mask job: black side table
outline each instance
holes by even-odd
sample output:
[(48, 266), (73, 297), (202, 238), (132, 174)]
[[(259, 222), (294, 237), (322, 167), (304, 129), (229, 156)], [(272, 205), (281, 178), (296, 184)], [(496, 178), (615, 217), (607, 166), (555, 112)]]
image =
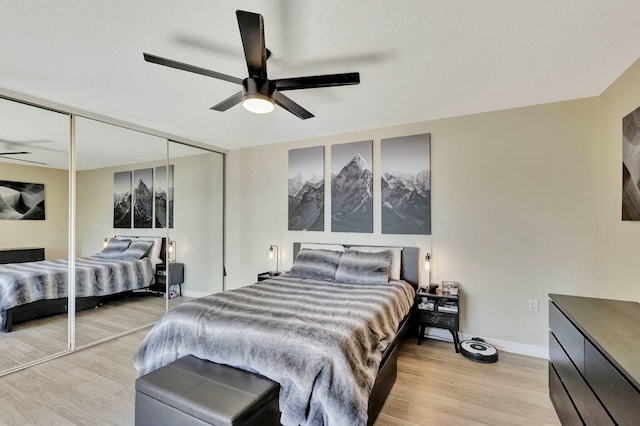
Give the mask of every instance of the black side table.
[(450, 331), (453, 337), (455, 352), (459, 353), (459, 313), (461, 306), (461, 293), (455, 296), (447, 293), (442, 293), (439, 288), (435, 294), (430, 293), (424, 289), (420, 289), (416, 295), (416, 309), (419, 325), (419, 330), (418, 345), (422, 344), (422, 338), (427, 327), (446, 329)]
[(169, 286), (175, 285), (179, 285), (179, 296), (182, 296), (181, 286), (184, 282), (184, 263), (175, 263), (162, 264), (156, 265), (156, 283), (158, 292), (163, 292), (167, 283), (167, 274), (169, 278), (168, 282)]
[(269, 272), (263, 272), (258, 274), (257, 277), (257, 282), (269, 279), (282, 274), (281, 272), (275, 272), (271, 271)]

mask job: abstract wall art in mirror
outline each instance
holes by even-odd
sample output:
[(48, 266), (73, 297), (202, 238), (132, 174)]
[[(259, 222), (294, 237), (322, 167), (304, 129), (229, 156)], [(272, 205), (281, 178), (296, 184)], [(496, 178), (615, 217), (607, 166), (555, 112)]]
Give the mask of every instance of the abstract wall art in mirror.
[(68, 260), (69, 244), (69, 154), (71, 143), (70, 116), (65, 114), (6, 99), (0, 98), (0, 218), (9, 220), (0, 220), (0, 374), (68, 350), (68, 285), (70, 268)]
[(386, 139), (381, 140), (381, 180), (382, 234), (431, 234), (431, 189), (430, 154), (430, 133)]
[(45, 220), (45, 191), (44, 184), (36, 183), (5, 181), (0, 180), (0, 220)]
[(294, 231), (324, 231), (324, 146), (294, 149), (288, 151), (288, 229)]
[(350, 232), (373, 233), (373, 196), (372, 152), (373, 140), (336, 145), (331, 146), (331, 232)]
[(639, 107), (623, 118), (623, 146), (622, 177), (622, 221), (640, 221), (640, 107)]

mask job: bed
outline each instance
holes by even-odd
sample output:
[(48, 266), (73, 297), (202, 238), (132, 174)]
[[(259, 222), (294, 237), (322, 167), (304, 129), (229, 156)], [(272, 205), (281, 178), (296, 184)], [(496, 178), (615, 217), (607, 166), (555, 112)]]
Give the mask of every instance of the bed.
[[(164, 249), (164, 239), (160, 238), (137, 239), (116, 237), (112, 239), (102, 252), (95, 256), (83, 257), (75, 259), (76, 303), (76, 311), (97, 307), (109, 300), (129, 293), (134, 290), (147, 288), (155, 282), (155, 266), (162, 262), (160, 257)], [(0, 329), (4, 332), (10, 332), (14, 324), (51, 315), (67, 312), (68, 260), (35, 261), (4, 264), (0, 265)]]
[[(401, 256), (400, 278), (382, 282), (341, 282), (349, 279), (348, 274), (338, 274), (346, 255), (358, 248), (346, 246), (347, 251), (333, 259), (322, 259), (314, 263), (298, 263), (301, 257), (331, 250), (312, 248), (299, 250), (290, 274), (281, 275), (240, 289), (223, 292), (184, 303), (167, 313), (151, 330), (134, 356), (134, 364), (140, 376), (188, 355), (263, 375), (281, 384), (280, 399), (281, 423), (285, 425), (366, 425), (374, 421), (396, 378), (397, 345), (408, 329), (418, 277), (418, 248), (397, 249)], [(334, 280), (320, 279), (328, 275), (337, 262)], [(299, 275), (305, 268), (316, 271), (309, 276)]]

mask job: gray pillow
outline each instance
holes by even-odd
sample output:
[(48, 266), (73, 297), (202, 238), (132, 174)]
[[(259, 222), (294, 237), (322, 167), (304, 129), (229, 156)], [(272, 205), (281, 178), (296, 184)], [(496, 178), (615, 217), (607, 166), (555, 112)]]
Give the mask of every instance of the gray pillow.
[(123, 239), (111, 238), (108, 242), (106, 247), (97, 256), (104, 259), (118, 259), (123, 253), (131, 244), (131, 239)]
[(329, 281), (333, 281), (335, 277), (336, 272), (342, 253), (335, 251), (316, 249), (304, 249), (299, 252), (291, 269), (289, 275), (297, 277)]
[(118, 259), (123, 260), (137, 260), (142, 258), (147, 255), (153, 245), (153, 241), (138, 240), (131, 242), (130, 246), (120, 255)]
[(335, 281), (345, 283), (368, 284), (388, 284), (389, 272), (392, 254), (390, 250), (371, 253), (349, 250), (341, 257), (335, 276)]

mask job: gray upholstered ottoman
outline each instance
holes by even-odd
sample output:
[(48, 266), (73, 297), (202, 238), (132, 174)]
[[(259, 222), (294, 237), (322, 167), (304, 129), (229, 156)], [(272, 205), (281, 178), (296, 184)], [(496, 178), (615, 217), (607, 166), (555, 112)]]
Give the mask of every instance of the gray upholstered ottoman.
[(199, 359), (190, 355), (141, 377), (136, 380), (135, 424), (139, 426), (189, 426), (193, 425), (240, 426), (258, 425), (263, 426), (280, 425), (279, 420), (280, 415), (278, 406), (279, 384), (261, 376), (226, 366)]

